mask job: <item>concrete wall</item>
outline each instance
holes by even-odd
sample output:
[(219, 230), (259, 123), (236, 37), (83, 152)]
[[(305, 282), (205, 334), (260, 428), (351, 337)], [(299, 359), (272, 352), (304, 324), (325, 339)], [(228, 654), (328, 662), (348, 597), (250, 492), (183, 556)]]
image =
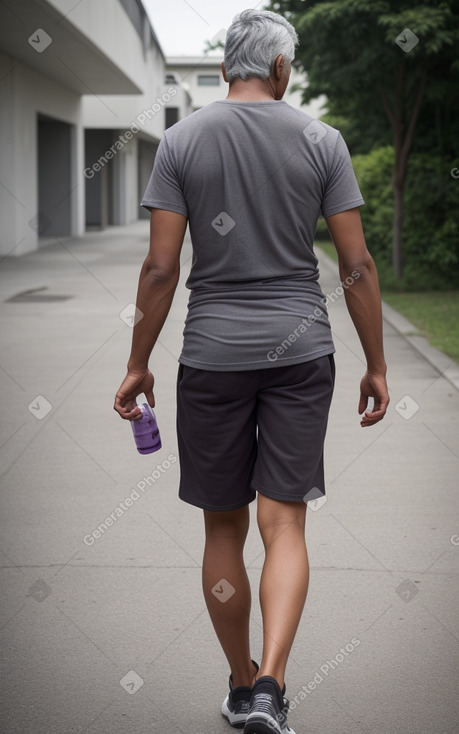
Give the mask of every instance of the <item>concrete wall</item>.
[[(0, 76), (4, 77), (0, 89), (0, 148), (3, 160), (0, 193), (0, 220), (2, 224), (2, 233), (0, 241), (0, 254), (22, 254), (38, 247), (39, 210), (38, 189), (38, 116), (42, 115), (74, 126), (70, 138), (70, 190), (61, 192), (61, 199), (68, 195), (71, 211), (68, 235), (83, 235), (84, 229), (83, 139), (81, 97), (31, 68), (20, 64), (14, 59), (0, 52)], [(54, 175), (51, 170), (43, 173), (43, 177)], [(53, 215), (51, 211), (44, 215), (53, 221)], [(63, 221), (59, 214), (56, 219)]]
[[(150, 39), (151, 45), (145, 51), (143, 65), (143, 77), (138, 80), (145, 91), (140, 95), (83, 95), (82, 100), (82, 112), (85, 128), (93, 133), (112, 130), (112, 158), (105, 164), (103, 157), (109, 146), (105, 147), (101, 140), (100, 148), (92, 146), (91, 151), (92, 160), (86, 155), (86, 176), (91, 175), (91, 189), (103, 184), (103, 177), (98, 185), (95, 179), (101, 176), (108, 177), (108, 224), (126, 224), (149, 215), (140, 205), (140, 200), (152, 169), (155, 151), (165, 129), (165, 110), (167, 105), (174, 106), (181, 97), (182, 91), (179, 86), (165, 84), (165, 61), (161, 50), (154, 39)], [(102, 157), (103, 171), (87, 171)], [(88, 221), (88, 225), (94, 221), (94, 211)]]
[(183, 119), (194, 111), (194, 109), (191, 96), (187, 90), (186, 85), (181, 84), (179, 75), (168, 72), (166, 76), (166, 87), (168, 88), (172, 87), (176, 90), (176, 94), (172, 98), (165, 108), (175, 108), (177, 112), (178, 121)]
[[(0, 4), (0, 149), (3, 161), (0, 177), (0, 218), (1, 222), (0, 255), (18, 255), (39, 248), (41, 236), (82, 236), (86, 227), (85, 206), (88, 202), (88, 225), (126, 224), (141, 216), (139, 187), (152, 163), (151, 149), (139, 146), (138, 139), (143, 138), (156, 146), (164, 130), (166, 104), (172, 101), (177, 89), (165, 89), (165, 59), (143, 7), (134, 0), (22, 0), (6, 0)], [(85, 156), (85, 129), (102, 132), (102, 140), (90, 136), (90, 146)], [(108, 150), (110, 160), (98, 163)]]
[(166, 89), (164, 82), (165, 76), (165, 61), (158, 47), (152, 46), (146, 54), (143, 65), (141, 85), (144, 91), (138, 95), (83, 95), (83, 114), (85, 126), (89, 128), (109, 128), (127, 130), (133, 125), (146, 135), (157, 141), (161, 138), (164, 129), (165, 107), (177, 93), (176, 89), (171, 87)]
[[(47, 5), (53, 7), (60, 18), (65, 18), (65, 23), (70, 25), (87, 41), (97, 47), (105, 63), (110, 62), (117, 70), (118, 77), (120, 72), (129, 78), (131, 82), (143, 90), (147, 90), (148, 80), (148, 72), (143, 43), (121, 4), (116, 0), (81, 0), (77, 2), (73, 0), (43, 0)], [(70, 66), (76, 71), (78, 64), (85, 63), (81, 57)], [(93, 71), (93, 77), (97, 79), (97, 67)]]

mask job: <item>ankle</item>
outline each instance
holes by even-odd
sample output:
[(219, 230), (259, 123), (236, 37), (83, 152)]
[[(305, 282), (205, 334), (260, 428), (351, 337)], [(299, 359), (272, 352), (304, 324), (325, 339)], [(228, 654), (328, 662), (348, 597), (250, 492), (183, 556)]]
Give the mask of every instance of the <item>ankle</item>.
[(272, 668), (266, 667), (261, 666), (256, 676), (257, 681), (258, 680), (263, 677), (266, 676), (273, 678), (277, 683), (281, 691), (283, 691), (285, 684), (284, 675), (283, 671)]
[(255, 682), (258, 670), (258, 666), (257, 667), (252, 660), (247, 668), (247, 669), (236, 671), (231, 673), (232, 684), (234, 689), (243, 686), (252, 688)]

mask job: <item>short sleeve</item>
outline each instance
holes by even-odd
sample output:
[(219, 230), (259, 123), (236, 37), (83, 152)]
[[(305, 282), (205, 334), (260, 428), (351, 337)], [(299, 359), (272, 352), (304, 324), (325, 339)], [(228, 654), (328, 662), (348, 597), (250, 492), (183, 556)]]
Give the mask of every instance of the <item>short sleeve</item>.
[(349, 209), (363, 205), (365, 203), (360, 191), (353, 168), (349, 152), (345, 142), (340, 133), (338, 133), (337, 141), (326, 183), (321, 206), (322, 216), (327, 217)]
[(176, 212), (188, 217), (188, 208), (180, 184), (173, 156), (167, 141), (166, 137), (163, 137), (158, 147), (151, 175), (141, 203), (146, 208), (156, 208)]

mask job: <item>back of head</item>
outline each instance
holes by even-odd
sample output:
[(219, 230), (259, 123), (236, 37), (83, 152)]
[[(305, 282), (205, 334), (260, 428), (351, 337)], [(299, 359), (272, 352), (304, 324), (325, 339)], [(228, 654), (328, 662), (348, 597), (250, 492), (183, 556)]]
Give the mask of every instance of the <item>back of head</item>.
[(253, 10), (249, 9), (242, 12), (235, 17), (227, 33), (225, 45), (224, 60), (226, 75), (230, 83), (237, 78), (244, 80), (254, 77), (266, 79), (270, 76), (274, 62), (280, 53), (290, 62), (294, 59), (295, 47), (298, 43), (298, 37), (294, 28), (286, 19), (279, 15), (270, 11)]

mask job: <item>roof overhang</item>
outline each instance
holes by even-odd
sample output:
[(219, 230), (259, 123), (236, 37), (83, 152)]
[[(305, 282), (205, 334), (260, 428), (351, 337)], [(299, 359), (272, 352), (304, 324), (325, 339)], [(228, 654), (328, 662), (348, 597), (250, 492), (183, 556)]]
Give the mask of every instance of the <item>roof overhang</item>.
[[(66, 15), (58, 10), (48, 0), (3, 0), (0, 4), (0, 49), (10, 56), (44, 74), (63, 86), (79, 94), (139, 94), (143, 90), (123, 70), (122, 64), (124, 51), (121, 41), (119, 47), (119, 60), (109, 56), (86, 35), (77, 28), (70, 20), (71, 14)], [(131, 30), (129, 19), (125, 15), (127, 27)]]

